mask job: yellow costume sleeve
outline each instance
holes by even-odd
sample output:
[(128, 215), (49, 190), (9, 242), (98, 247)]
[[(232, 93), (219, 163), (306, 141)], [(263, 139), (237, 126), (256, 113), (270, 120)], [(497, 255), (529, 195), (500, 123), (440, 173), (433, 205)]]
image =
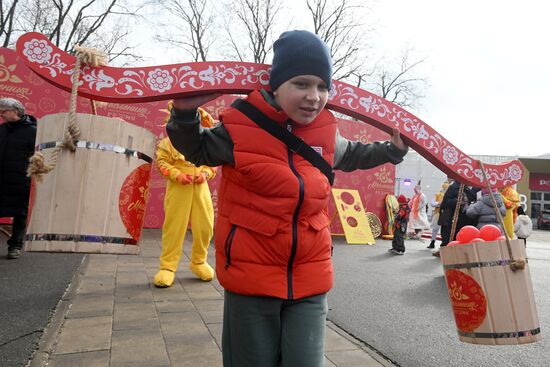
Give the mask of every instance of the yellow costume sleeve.
[[(210, 114), (203, 109), (202, 108), (198, 108), (198, 112), (200, 116), (201, 121), (201, 125), (204, 127), (209, 128), (215, 125), (215, 121)], [(217, 168), (213, 167), (205, 166), (200, 166), (199, 168), (201, 173), (206, 173), (207, 175), (207, 180), (211, 180), (215, 177), (217, 172)]]
[(215, 167), (204, 166), (200, 166), (199, 168), (201, 173), (206, 173), (207, 177), (207, 180), (211, 180), (216, 176), (217, 172), (217, 168)]
[(202, 108), (198, 108), (198, 112), (200, 116), (201, 125), (204, 127), (209, 128), (213, 127), (215, 123), (215, 121), (210, 114), (203, 109)]
[(176, 179), (181, 172), (175, 165), (177, 159), (174, 155), (175, 151), (170, 142), (168, 136), (160, 141), (157, 147), (156, 156), (156, 163), (158, 168), (161, 175), (169, 179), (174, 182), (176, 182)]

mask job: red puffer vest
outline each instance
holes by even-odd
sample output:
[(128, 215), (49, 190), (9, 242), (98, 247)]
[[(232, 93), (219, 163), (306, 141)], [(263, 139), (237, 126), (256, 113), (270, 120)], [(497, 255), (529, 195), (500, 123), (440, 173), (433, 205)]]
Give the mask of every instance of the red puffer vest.
[[(328, 179), (315, 167), (299, 155), (290, 151), (284, 143), (273, 137), (236, 109), (228, 108), (219, 116), (233, 141), (235, 166), (224, 165), (218, 200), (218, 215), (215, 234), (216, 254), (216, 270), (219, 281), (225, 289), (238, 294), (268, 296), (284, 299), (296, 299), (328, 292), (333, 284), (333, 270), (331, 258), (331, 241), (327, 208), (330, 191)], [(337, 125), (334, 116), (328, 110), (324, 110), (309, 126), (294, 125), (292, 132), (320, 152), (329, 163), (333, 163)], [(278, 111), (266, 102), (259, 91), (254, 91), (246, 99), (273, 120), (284, 126), (288, 118), (284, 112)]]

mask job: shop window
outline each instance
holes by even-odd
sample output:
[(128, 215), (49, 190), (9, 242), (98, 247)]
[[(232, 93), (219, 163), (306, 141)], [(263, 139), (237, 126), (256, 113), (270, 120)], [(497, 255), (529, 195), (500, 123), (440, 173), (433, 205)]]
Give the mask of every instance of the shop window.
[(531, 200), (542, 200), (542, 193), (540, 192), (531, 192)]
[(539, 203), (532, 203), (531, 206), (531, 218), (537, 218), (541, 210), (541, 204)]
[(544, 192), (544, 200), (546, 201), (550, 201), (550, 192), (546, 192), (545, 194)]

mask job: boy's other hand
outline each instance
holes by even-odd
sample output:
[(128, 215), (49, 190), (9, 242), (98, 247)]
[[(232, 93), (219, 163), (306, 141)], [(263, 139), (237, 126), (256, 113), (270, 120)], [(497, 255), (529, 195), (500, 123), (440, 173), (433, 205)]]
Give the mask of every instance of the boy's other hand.
[(399, 129), (395, 128), (393, 130), (393, 134), (391, 138), (391, 142), (400, 150), (403, 151), (407, 149), (407, 147), (406, 145), (401, 138)]

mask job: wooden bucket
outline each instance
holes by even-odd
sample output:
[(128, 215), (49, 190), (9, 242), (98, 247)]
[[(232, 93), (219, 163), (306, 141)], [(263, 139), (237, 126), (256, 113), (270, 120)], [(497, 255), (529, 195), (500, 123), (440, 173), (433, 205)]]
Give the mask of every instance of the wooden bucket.
[[(116, 118), (85, 114), (77, 114), (77, 125), (81, 132), (75, 153), (62, 148), (55, 168), (44, 176), (43, 182), (37, 182), (33, 207), (26, 237), (26, 251), (68, 252), (139, 254), (139, 242), (147, 199), (151, 166), (155, 148), (156, 137), (148, 130)], [(69, 113), (60, 113), (45, 116), (39, 121), (36, 140), (37, 150), (42, 151), (48, 161), (55, 146), (60, 144), (69, 120)]]
[[(450, 299), (460, 340), (467, 343), (494, 345), (522, 344), (538, 341), (541, 337), (532, 284), (528, 265), (522, 270), (512, 271), (509, 265), (510, 256), (505, 240), (501, 240), (442, 247), (440, 252)], [(510, 240), (513, 257), (527, 259), (523, 241)]]

